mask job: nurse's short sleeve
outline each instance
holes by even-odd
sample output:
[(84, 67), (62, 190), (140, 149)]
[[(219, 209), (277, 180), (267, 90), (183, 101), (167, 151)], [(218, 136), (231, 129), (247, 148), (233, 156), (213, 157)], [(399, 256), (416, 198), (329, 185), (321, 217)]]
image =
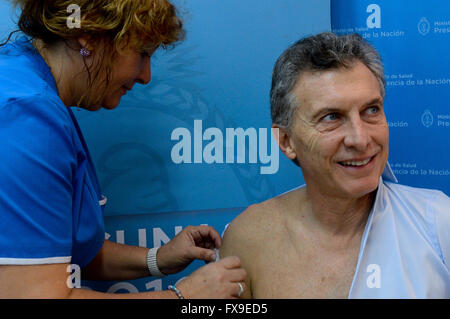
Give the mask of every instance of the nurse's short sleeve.
[(449, 270), (450, 272), (450, 198), (443, 193), (439, 191), (432, 205), (435, 218), (436, 227), (437, 235), (442, 255), (444, 262)]
[(30, 97), (14, 100), (0, 106), (0, 264), (22, 265), (31, 264), (65, 263), (70, 262), (72, 245), (72, 178), (76, 163), (76, 157), (73, 150), (73, 136), (67, 112), (62, 103), (43, 96), (37, 95)]

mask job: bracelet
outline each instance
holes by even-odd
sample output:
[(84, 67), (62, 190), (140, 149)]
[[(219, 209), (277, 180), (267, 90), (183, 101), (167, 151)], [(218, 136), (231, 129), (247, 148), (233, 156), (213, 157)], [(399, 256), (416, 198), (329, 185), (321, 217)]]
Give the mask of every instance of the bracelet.
[(147, 266), (149, 270), (151, 276), (158, 278), (161, 278), (166, 276), (166, 275), (162, 273), (159, 269), (157, 265), (157, 261), (156, 257), (159, 247), (157, 248), (150, 248), (147, 254)]
[(185, 299), (183, 295), (181, 293), (179, 289), (174, 285), (169, 285), (168, 288), (170, 290), (174, 292), (175, 292), (175, 293), (179, 299)]

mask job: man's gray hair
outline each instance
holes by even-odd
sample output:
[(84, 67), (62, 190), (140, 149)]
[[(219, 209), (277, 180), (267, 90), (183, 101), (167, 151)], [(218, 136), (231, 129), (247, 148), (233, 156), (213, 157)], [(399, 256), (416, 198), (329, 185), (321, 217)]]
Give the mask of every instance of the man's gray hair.
[(302, 72), (313, 72), (340, 68), (344, 67), (348, 68), (352, 66), (354, 62), (359, 61), (363, 63), (375, 76), (379, 82), (381, 95), (384, 99), (386, 85), (383, 66), (378, 52), (366, 41), (360, 35), (356, 34), (338, 36), (330, 32), (320, 33), (320, 34), (302, 39), (291, 46), (279, 57), (274, 67), (272, 79), (272, 85), (270, 95), (272, 122), (286, 129), (290, 128), (295, 109), (300, 106), (296, 97), (292, 92)]

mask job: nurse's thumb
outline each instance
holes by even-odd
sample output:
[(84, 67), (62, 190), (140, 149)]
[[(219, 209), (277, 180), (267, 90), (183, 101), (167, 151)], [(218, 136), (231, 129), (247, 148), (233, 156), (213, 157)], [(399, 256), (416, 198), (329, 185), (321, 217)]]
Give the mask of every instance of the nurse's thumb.
[(216, 260), (216, 254), (215, 250), (205, 248), (197, 247), (192, 247), (191, 252), (191, 257), (194, 259), (198, 259), (203, 260), (208, 263), (209, 262), (215, 262)]

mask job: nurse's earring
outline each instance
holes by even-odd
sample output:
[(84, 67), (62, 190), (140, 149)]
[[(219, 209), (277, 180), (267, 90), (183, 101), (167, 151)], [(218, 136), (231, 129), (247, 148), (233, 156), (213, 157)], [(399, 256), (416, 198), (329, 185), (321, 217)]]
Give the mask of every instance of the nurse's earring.
[(91, 51), (87, 49), (84, 47), (83, 46), (80, 50), (80, 55), (85, 58), (89, 57), (90, 55), (91, 57)]
[(82, 58), (87, 58), (92, 56), (92, 49), (94, 49), (92, 45), (90, 45), (93, 41), (92, 42), (90, 38), (83, 36), (75, 40), (78, 43), (74, 43), (74, 46), (76, 46), (81, 49), (80, 50), (79, 53)]

